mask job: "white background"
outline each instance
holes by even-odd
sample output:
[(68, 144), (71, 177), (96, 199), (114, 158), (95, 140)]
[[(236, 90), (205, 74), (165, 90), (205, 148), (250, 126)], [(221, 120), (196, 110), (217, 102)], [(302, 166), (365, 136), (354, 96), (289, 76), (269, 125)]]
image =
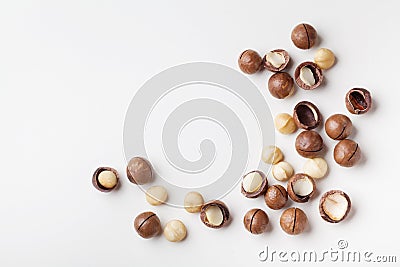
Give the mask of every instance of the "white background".
[[(384, 255), (397, 255), (399, 234), (397, 197), (400, 186), (398, 174), (398, 100), (400, 96), (398, 66), (399, 62), (398, 1), (230, 1), (225, 3), (214, 1), (100, 1), (4, 1), (0, 3), (0, 115), (1, 120), (0, 159), (1, 164), (0, 221), (0, 266), (170, 266), (174, 264), (196, 266), (261, 266), (271, 264), (259, 262), (256, 255), (267, 245), (276, 250), (314, 249), (320, 251), (336, 248), (338, 239), (348, 240), (351, 250), (367, 250)], [(353, 209), (348, 219), (335, 226), (322, 221), (318, 213), (318, 196), (310, 204), (298, 204), (308, 213), (310, 229), (298, 237), (287, 236), (278, 226), (280, 211), (269, 211), (262, 199), (246, 200), (236, 187), (224, 200), (230, 206), (233, 222), (227, 229), (211, 230), (201, 225), (198, 216), (167, 206), (151, 207), (146, 203), (142, 192), (123, 176), (120, 189), (110, 194), (99, 193), (91, 185), (91, 174), (99, 165), (114, 166), (123, 174), (125, 166), (122, 141), (122, 132), (125, 112), (136, 90), (149, 78), (168, 67), (187, 62), (210, 61), (237, 68), (237, 57), (243, 49), (252, 48), (262, 53), (273, 48), (286, 48), (296, 63), (312, 58), (316, 49), (300, 52), (290, 41), (290, 30), (298, 23), (304, 21), (312, 23), (320, 35), (320, 47), (329, 47), (337, 54), (337, 64), (326, 73), (326, 85), (312, 92), (300, 90), (291, 98), (283, 101), (272, 98), (266, 89), (267, 71), (251, 77), (268, 100), (273, 113), (290, 112), (298, 101), (307, 99), (316, 102), (325, 118), (336, 112), (348, 114), (344, 106), (343, 95), (353, 86), (364, 86), (372, 92), (375, 108), (364, 116), (351, 116), (356, 129), (352, 137), (359, 142), (365, 157), (360, 165), (351, 169), (341, 168), (334, 163), (331, 155), (334, 143), (321, 132), (329, 149), (326, 158), (330, 167), (329, 176), (318, 182), (319, 193), (338, 187), (349, 194), (353, 202)], [(180, 218), (188, 226), (188, 238), (182, 243), (170, 243), (162, 237), (146, 240), (139, 238), (133, 230), (132, 219), (143, 210), (155, 210), (164, 223), (173, 218)], [(251, 236), (242, 226), (242, 215), (252, 207), (263, 207), (270, 216), (272, 230), (263, 235)], [(277, 135), (277, 143), (285, 153), (286, 158), (300, 172), (304, 159), (295, 153), (293, 146), (295, 136)]]

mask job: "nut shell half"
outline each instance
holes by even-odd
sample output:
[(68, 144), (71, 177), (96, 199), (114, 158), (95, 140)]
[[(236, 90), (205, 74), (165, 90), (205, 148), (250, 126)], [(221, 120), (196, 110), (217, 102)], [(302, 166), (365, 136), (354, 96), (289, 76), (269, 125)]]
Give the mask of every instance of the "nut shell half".
[(346, 95), (345, 100), (346, 107), (350, 113), (360, 115), (358, 114), (363, 114), (369, 111), (372, 106), (372, 98), (370, 93), (368, 90), (361, 88), (354, 88), (350, 90), (349, 90)]
[(321, 113), (320, 112), (318, 108), (312, 103), (308, 101), (301, 101), (295, 106), (293, 114), (293, 118), (295, 122), (298, 127), (303, 129), (308, 130), (314, 129), (318, 127), (322, 119)]
[[(297, 66), (295, 70), (294, 77), (295, 80), (297, 85), (301, 88), (305, 90), (311, 90), (315, 89), (320, 86), (323, 80), (323, 75), (322, 71), (318, 66), (318, 65), (313, 62), (309, 61), (305, 62), (304, 62)], [(310, 72), (311, 71), (313, 79), (314, 84), (308, 84), (303, 81), (301, 77), (302, 77), (301, 73), (303, 69), (304, 68), (308, 68)]]
[[(255, 170), (248, 173), (243, 176), (241, 187), (241, 191), (244, 196), (248, 198), (256, 198), (261, 195), (265, 193), (268, 187), (268, 181), (265, 175), (262, 171)], [(253, 174), (254, 173), (260, 174), (262, 181), (259, 187), (256, 191), (252, 192), (248, 192), (245, 190), (243, 182), (246, 176)]]
[[(97, 168), (92, 177), (92, 183), (94, 187), (98, 190), (102, 192), (109, 192), (116, 188), (119, 182), (119, 176), (118, 172), (114, 169), (109, 167), (101, 167)], [(110, 171), (115, 175), (117, 180), (116, 181), (115, 185), (111, 188), (108, 188), (101, 185), (98, 179), (100, 173), (104, 171)]]
[[(208, 227), (212, 228), (217, 229), (222, 227), (228, 223), (230, 219), (230, 215), (228, 207), (223, 202), (218, 200), (214, 200), (206, 203), (202, 206), (200, 213), (200, 218), (203, 223), (204, 224)], [(211, 207), (216, 207), (220, 209), (222, 216), (222, 221), (221, 223), (217, 225), (210, 223), (207, 217), (207, 209)]]
[(336, 223), (340, 222), (346, 218), (351, 209), (351, 200), (347, 194), (340, 190), (332, 190), (323, 194), (320, 200), (319, 209), (320, 214), (323, 219), (328, 222), (332, 223)]
[(294, 201), (300, 203), (304, 203), (309, 201), (310, 199), (314, 194), (316, 190), (316, 186), (313, 178), (312, 178), (306, 174), (302, 173), (299, 173), (290, 178), (287, 185), (287, 192), (290, 198)]
[[(290, 57), (287, 51), (282, 49), (276, 49), (271, 51), (264, 56), (263, 61), (264, 68), (272, 72), (278, 72), (284, 70), (288, 64), (290, 60)], [(284, 63), (278, 67), (274, 66), (268, 58), (268, 54), (271, 53), (278, 54), (283, 57), (284, 61)]]

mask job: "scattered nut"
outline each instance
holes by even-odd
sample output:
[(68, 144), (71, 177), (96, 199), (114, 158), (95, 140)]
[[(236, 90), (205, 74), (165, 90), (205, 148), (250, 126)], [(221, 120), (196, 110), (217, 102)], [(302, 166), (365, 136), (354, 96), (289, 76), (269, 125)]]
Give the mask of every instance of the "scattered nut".
[(272, 146), (267, 146), (263, 149), (262, 154), (262, 159), (265, 163), (270, 164), (276, 164), (284, 159), (282, 151), (277, 147), (275, 146), (270, 145)]
[(294, 173), (293, 167), (288, 163), (283, 161), (280, 162), (272, 166), (272, 174), (275, 179), (279, 181), (285, 181), (289, 179)]
[(290, 235), (296, 235), (302, 233), (305, 229), (308, 224), (308, 220), (306, 215), (301, 209), (297, 208), (287, 208), (282, 214), (280, 218), (280, 225), (283, 231)]
[(171, 242), (179, 242), (183, 240), (186, 236), (187, 232), (186, 226), (179, 220), (172, 220), (168, 222), (165, 227), (163, 233), (166, 239)]
[(273, 97), (280, 99), (282, 99), (286, 98), (290, 96), (294, 93), (295, 88), (294, 87), (294, 83), (293, 79), (288, 73), (284, 72), (277, 72), (270, 77), (268, 83), (268, 87), (269, 91)]
[(146, 239), (151, 238), (160, 234), (162, 230), (160, 221), (157, 215), (152, 212), (143, 212), (136, 217), (134, 221), (134, 227), (138, 234), (142, 237)]
[(335, 61), (335, 57), (334, 53), (330, 50), (326, 48), (321, 48), (317, 50), (314, 57), (314, 61), (318, 66), (320, 68), (325, 70), (330, 68), (334, 65)]
[(249, 74), (253, 74), (260, 70), (260, 69), (262, 65), (262, 59), (260, 55), (255, 51), (250, 49), (243, 51), (238, 60), (239, 67), (244, 73)]
[(141, 185), (144, 184), (151, 182), (153, 178), (152, 175), (152, 169), (151, 165), (148, 161), (143, 158), (139, 157), (133, 157), (128, 163), (126, 171), (127, 171), (127, 176), (130, 182)]
[(296, 68), (294, 76), (296, 82), (299, 87), (305, 90), (312, 90), (320, 86), (323, 80), (323, 75), (321, 69), (315, 63), (311, 62), (303, 62)]
[(266, 205), (270, 208), (276, 210), (283, 208), (286, 204), (288, 199), (288, 195), (286, 190), (283, 186), (279, 185), (273, 185), (268, 188), (268, 189), (264, 197)]
[(270, 71), (275, 72), (281, 71), (285, 69), (288, 64), (290, 60), (290, 58), (288, 52), (282, 49), (277, 49), (266, 53), (266, 54), (263, 59), (264, 64), (264, 68)]
[(334, 158), (335, 160), (340, 166), (345, 167), (351, 167), (353, 166), (360, 160), (361, 156), (361, 151), (358, 144), (352, 140), (348, 139), (343, 139), (345, 140), (342, 140), (335, 146), (334, 151)]
[(98, 190), (102, 192), (109, 192), (114, 189), (117, 185), (119, 181), (119, 177), (118, 173), (115, 169), (108, 167), (99, 167), (94, 173), (92, 177), (92, 183), (94, 187)]
[(200, 216), (201, 221), (208, 227), (217, 229), (222, 227), (229, 222), (230, 216), (229, 211), (226, 205), (221, 201), (211, 201), (204, 204), (201, 209)]
[(274, 120), (275, 127), (280, 133), (285, 134), (290, 134), (294, 133), (297, 129), (297, 126), (292, 116), (286, 113), (279, 113), (281, 114), (277, 114)]
[(320, 214), (323, 219), (328, 222), (333, 223), (337, 223), (345, 219), (349, 212), (351, 208), (351, 202), (349, 196), (345, 193), (339, 190), (332, 190), (323, 194), (320, 201), (319, 208)]
[(184, 201), (184, 207), (188, 213), (197, 213), (201, 211), (201, 208), (204, 203), (204, 201), (203, 197), (200, 193), (196, 192), (190, 192), (186, 194)]
[(303, 167), (303, 172), (311, 177), (315, 179), (319, 179), (324, 177), (326, 174), (328, 170), (328, 166), (326, 161), (322, 158), (313, 158), (311, 159), (307, 159)]
[(308, 158), (313, 158), (317, 157), (322, 153), (323, 147), (323, 140), (321, 136), (316, 132), (312, 130), (308, 131), (304, 131), (299, 134), (296, 139), (295, 144), (296, 151), (302, 156)]
[(308, 202), (315, 192), (316, 188), (314, 180), (309, 176), (307, 174), (299, 173), (300, 174), (295, 174), (288, 182), (287, 187), (287, 191), (290, 198), (294, 201), (299, 203), (303, 203)]
[(150, 204), (154, 206), (157, 206), (162, 204), (165, 203), (168, 197), (168, 195), (167, 191), (164, 187), (160, 186), (153, 186), (149, 188), (148, 188), (146, 192), (146, 201)]
[(361, 88), (354, 88), (350, 90), (349, 90), (347, 94), (345, 99), (346, 107), (350, 113), (355, 114), (363, 114), (369, 111), (369, 110), (372, 106), (372, 98), (370, 93), (368, 90)]
[(353, 127), (352, 124), (351, 120), (346, 116), (342, 114), (336, 114), (331, 116), (326, 120), (325, 125), (325, 130), (326, 132), (329, 137), (335, 140), (342, 140), (346, 138), (350, 135), (351, 135)]
[(313, 103), (306, 101), (301, 101), (295, 106), (293, 114), (293, 118), (295, 122), (298, 127), (306, 130), (310, 130), (314, 129), (318, 127), (321, 121), (322, 117), (319, 110)]
[(241, 191), (243, 195), (249, 198), (255, 198), (263, 194), (264, 194), (267, 189), (268, 185), (268, 182), (264, 173), (260, 171), (252, 171), (243, 176), (242, 182)]
[(245, 215), (243, 221), (245, 227), (250, 233), (258, 235), (263, 233), (267, 231), (269, 220), (269, 219), (267, 215), (263, 210), (259, 209), (250, 209)]
[(292, 30), (291, 37), (291, 39), (295, 46), (301, 49), (309, 49), (315, 45), (317, 38), (317, 33), (315, 29), (315, 28), (308, 24), (303, 23), (298, 25)]

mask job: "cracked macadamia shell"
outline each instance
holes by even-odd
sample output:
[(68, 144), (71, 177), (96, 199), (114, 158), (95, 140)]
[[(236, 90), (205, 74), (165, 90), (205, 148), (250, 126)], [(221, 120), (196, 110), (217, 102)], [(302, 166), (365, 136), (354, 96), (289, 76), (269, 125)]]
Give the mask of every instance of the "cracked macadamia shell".
[(312, 103), (308, 101), (301, 101), (296, 105), (294, 109), (293, 116), (294, 121), (298, 127), (307, 130), (311, 130), (316, 128), (320, 125), (322, 118), (322, 117), (318, 108)]
[(258, 235), (263, 233), (267, 231), (268, 227), (269, 219), (267, 215), (263, 210), (259, 209), (250, 209), (245, 215), (243, 221), (244, 226), (250, 233)]
[(222, 201), (214, 200), (216, 201), (211, 201), (204, 204), (201, 209), (200, 214), (200, 218), (203, 223), (204, 224), (208, 227), (212, 228), (217, 229), (222, 227), (229, 222), (230, 218), (230, 214), (227, 206)]
[(267, 189), (268, 185), (268, 182), (264, 173), (256, 170), (257, 171), (252, 171), (243, 176), (242, 182), (241, 191), (243, 195), (249, 198), (255, 198), (263, 194), (264, 194)]
[(334, 151), (334, 158), (335, 160), (340, 166), (345, 167), (351, 167), (358, 163), (360, 161), (361, 157), (361, 152), (360, 148), (358, 144), (352, 140), (348, 139), (343, 139), (345, 140), (342, 140), (335, 146)]
[(346, 218), (351, 209), (351, 202), (349, 196), (341, 190), (332, 190), (323, 194), (320, 201), (319, 208), (320, 214), (323, 219), (328, 222), (332, 223), (336, 223), (340, 222)]
[(336, 140), (342, 140), (346, 138), (351, 135), (353, 127), (351, 120), (346, 116), (342, 114), (334, 114), (327, 119), (325, 123), (325, 131), (326, 133), (331, 139)]
[(119, 176), (118, 172), (114, 169), (109, 167), (99, 167), (94, 173), (92, 177), (92, 183), (94, 187), (98, 190), (102, 192), (109, 192), (113, 190), (118, 185), (119, 181)]
[(306, 214), (302, 210), (298, 208), (293, 207), (285, 210), (282, 214), (280, 218), (280, 225), (283, 231), (290, 235), (297, 235), (303, 232), (307, 226), (308, 224), (308, 220)]
[(314, 180), (309, 176), (307, 174), (299, 173), (300, 174), (296, 174), (291, 178), (290, 179), (287, 184), (287, 191), (290, 198), (294, 201), (300, 203), (304, 203), (309, 201), (310, 199), (314, 194), (316, 190), (316, 186)]
[(321, 136), (315, 131), (311, 130), (307, 131), (302, 132), (296, 137), (295, 144), (296, 151), (302, 156), (308, 158), (314, 158), (320, 156), (322, 153), (324, 145), (323, 144), (323, 140)]
[(282, 49), (277, 49), (266, 53), (266, 54), (263, 59), (264, 64), (264, 68), (270, 71), (275, 72), (281, 71), (285, 69), (288, 64), (290, 60), (290, 58), (288, 52)]

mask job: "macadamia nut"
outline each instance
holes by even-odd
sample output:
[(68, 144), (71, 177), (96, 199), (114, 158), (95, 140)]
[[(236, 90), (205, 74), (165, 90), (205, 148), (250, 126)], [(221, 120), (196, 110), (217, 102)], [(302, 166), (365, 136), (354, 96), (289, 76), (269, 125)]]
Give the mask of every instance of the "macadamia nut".
[(201, 194), (197, 192), (190, 192), (186, 194), (184, 201), (184, 208), (190, 213), (195, 213), (200, 212), (201, 208), (204, 203), (204, 200)]
[(272, 166), (272, 174), (275, 179), (279, 181), (285, 181), (289, 179), (294, 174), (294, 170), (292, 166), (288, 163), (284, 161), (282, 161)]
[(184, 224), (179, 220), (172, 220), (168, 222), (165, 227), (163, 233), (166, 239), (171, 242), (179, 242), (183, 240), (186, 236), (187, 232), (187, 230)]
[(284, 159), (282, 151), (277, 147), (275, 146), (270, 145), (272, 146), (267, 146), (263, 149), (262, 154), (262, 159), (265, 163), (270, 164), (276, 164)]
[(335, 57), (334, 53), (330, 50), (326, 48), (319, 48), (315, 54), (314, 58), (314, 62), (322, 69), (328, 69), (332, 67), (334, 65), (335, 61)]
[(297, 130), (297, 126), (292, 116), (286, 113), (281, 113), (277, 115), (276, 116), (274, 120), (275, 127), (280, 133), (285, 134), (289, 134), (293, 133)]
[(103, 171), (99, 173), (98, 177), (98, 181), (100, 185), (108, 189), (114, 188), (116, 186), (117, 182), (117, 176), (111, 171)]
[(323, 158), (310, 158), (312, 159), (307, 159), (303, 167), (303, 172), (313, 178), (317, 179), (321, 178), (325, 176), (328, 170), (328, 166), (326, 162)]
[(161, 186), (151, 186), (146, 192), (146, 201), (150, 204), (154, 206), (157, 206), (163, 204), (167, 200), (168, 196), (168, 194), (165, 188)]

